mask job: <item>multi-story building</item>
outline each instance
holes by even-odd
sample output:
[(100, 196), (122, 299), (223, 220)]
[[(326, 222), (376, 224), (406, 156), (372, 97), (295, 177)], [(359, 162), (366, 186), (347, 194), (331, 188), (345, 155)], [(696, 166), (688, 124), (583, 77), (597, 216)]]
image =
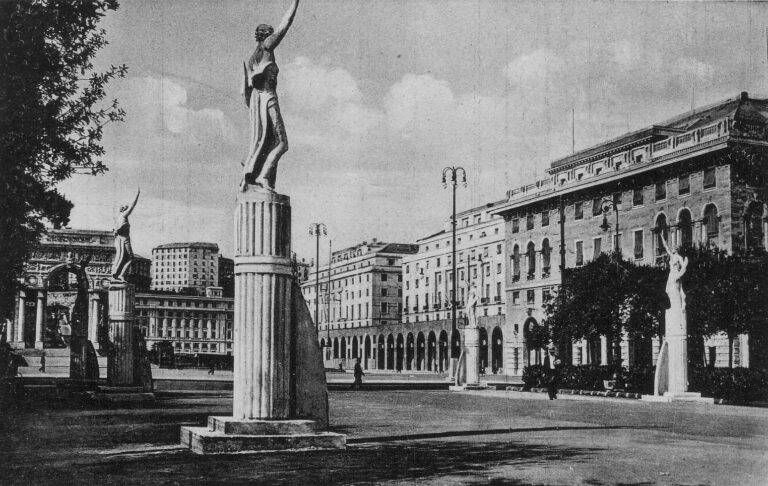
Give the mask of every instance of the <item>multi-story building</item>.
[[(384, 368), (384, 335), (389, 333), (390, 325), (400, 323), (402, 291), (401, 259), (417, 251), (417, 245), (379, 242), (375, 240), (333, 252), (330, 263), (319, 268), (319, 294), (318, 327), (320, 342), (325, 349), (325, 362), (327, 367), (351, 365), (354, 358), (360, 357), (365, 368)], [(318, 301), (315, 291), (317, 274), (313, 269), (300, 287), (313, 317)]]
[(228, 297), (234, 297), (234, 260), (232, 259), (219, 256), (218, 279), (218, 284), (223, 290), (223, 296)]
[(480, 330), (480, 365), (490, 372), (497, 372), (503, 367), (502, 352), (504, 334), (505, 293), (504, 220), (493, 212), (502, 201), (467, 210), (457, 214), (456, 247), (457, 296), (457, 329), (453, 329), (451, 302), (453, 298), (453, 270), (452, 223), (450, 217), (441, 231), (418, 240), (418, 253), (403, 257), (404, 296), (401, 329), (391, 329), (387, 339), (395, 343), (393, 361), (385, 360), (385, 367), (392, 369), (408, 369), (432, 371), (448, 371), (449, 359), (449, 335), (453, 354), (460, 346), (461, 339), (459, 329), (464, 323), (464, 303), (469, 283), (475, 283), (480, 300), (477, 307), (478, 323)]
[(204, 358), (227, 356), (232, 356), (234, 305), (234, 299), (222, 297), (220, 288), (208, 288), (205, 296), (152, 293), (137, 293), (135, 300), (135, 313), (137, 323), (145, 337), (148, 349), (152, 349), (153, 345), (163, 342), (170, 342), (176, 355), (197, 355)]
[(127, 279), (136, 286), (136, 291), (141, 292), (149, 291), (151, 287), (151, 259), (138, 255), (134, 255), (129, 268)]
[[(657, 125), (635, 131), (553, 162), (544, 179), (508, 192), (508, 202), (493, 210), (505, 220), (505, 252), (509, 261), (506, 273), (506, 314), (513, 338), (504, 349), (505, 367), (518, 374), (526, 364), (541, 361), (541, 350), (529, 349), (526, 343), (528, 332), (543, 319), (542, 303), (547, 300), (561, 283), (560, 246), (564, 241), (564, 265), (569, 268), (580, 266), (600, 253), (618, 247), (624, 255), (639, 264), (659, 264), (667, 256), (659, 235), (680, 246), (710, 242), (726, 250), (767, 247), (768, 223), (764, 188), (751, 187), (742, 175), (746, 169), (739, 163), (738, 146), (765, 146), (767, 141), (768, 101), (750, 98), (743, 92), (739, 97), (689, 112)], [(575, 343), (572, 351), (574, 364), (606, 363), (609, 351), (605, 338), (600, 341)], [(624, 363), (633, 364), (637, 353), (656, 354), (652, 343), (633, 342), (632, 336), (625, 336), (622, 352)], [(716, 366), (727, 365), (728, 348), (724, 339), (715, 338), (707, 342), (707, 359)], [(740, 336), (737, 342), (736, 366), (749, 366), (748, 336)], [(604, 222), (603, 208), (611, 208), (615, 201), (616, 210)], [(565, 221), (560, 226), (561, 208)]]
[(203, 294), (206, 287), (215, 287), (219, 285), (219, 246), (213, 243), (194, 242), (192, 243), (173, 243), (161, 245), (152, 249), (152, 290), (173, 291), (189, 291)]

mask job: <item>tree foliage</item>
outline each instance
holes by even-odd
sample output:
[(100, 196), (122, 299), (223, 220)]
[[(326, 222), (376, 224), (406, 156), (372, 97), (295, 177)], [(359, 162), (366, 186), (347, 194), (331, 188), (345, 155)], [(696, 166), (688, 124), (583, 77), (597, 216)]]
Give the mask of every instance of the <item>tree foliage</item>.
[(107, 44), (105, 31), (97, 26), (105, 15), (119, 6), (115, 0), (74, 1), (64, 0), (40, 0), (25, 2), (0, 2), (0, 24), (2, 31), (0, 50), (0, 182), (0, 319), (12, 314), (16, 285), (31, 247), (38, 240), (47, 222), (55, 226), (67, 224), (72, 205), (57, 189), (57, 184), (76, 173), (100, 174), (106, 170), (102, 160), (104, 152), (101, 142), (104, 126), (108, 123), (122, 120), (124, 113), (116, 101), (105, 102), (105, 87), (111, 79), (125, 76), (126, 66), (112, 66), (104, 72), (94, 72), (93, 61), (96, 52)]
[(564, 275), (565, 284), (557, 296), (545, 304), (545, 323), (550, 330), (552, 341), (559, 344), (561, 348), (568, 347), (574, 341), (583, 339), (594, 341), (605, 335), (612, 345), (608, 355), (612, 363), (617, 362), (620, 355), (620, 342), (623, 329), (637, 338), (647, 338), (658, 334), (668, 300), (664, 292), (664, 272), (657, 267), (639, 266), (623, 258), (620, 252), (602, 255), (580, 267), (566, 269)]

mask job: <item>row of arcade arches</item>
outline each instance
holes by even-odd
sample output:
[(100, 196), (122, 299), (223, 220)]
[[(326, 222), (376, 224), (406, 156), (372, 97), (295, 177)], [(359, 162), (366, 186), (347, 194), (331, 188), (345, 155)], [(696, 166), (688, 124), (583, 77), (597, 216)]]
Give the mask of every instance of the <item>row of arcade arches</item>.
[[(459, 331), (453, 331), (449, 349), (449, 332), (445, 330), (429, 331), (357, 336), (339, 336), (332, 338), (322, 338), (319, 343), (325, 350), (325, 358), (349, 366), (359, 357), (364, 368), (371, 369), (402, 371), (419, 371), (442, 372), (447, 370), (451, 354), (460, 352), (461, 340)], [(503, 366), (503, 334), (501, 328), (497, 326), (492, 329), (479, 328), (480, 342), (479, 350), (481, 366), (489, 372), (494, 372)]]

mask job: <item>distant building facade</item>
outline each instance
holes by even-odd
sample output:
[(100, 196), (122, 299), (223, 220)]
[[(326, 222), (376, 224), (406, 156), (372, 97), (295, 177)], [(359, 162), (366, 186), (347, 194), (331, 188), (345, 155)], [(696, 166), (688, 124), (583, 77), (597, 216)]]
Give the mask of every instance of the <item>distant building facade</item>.
[(152, 290), (171, 291), (192, 291), (203, 295), (206, 287), (219, 287), (219, 248), (215, 243), (193, 242), (191, 243), (173, 243), (161, 245), (152, 249)]
[(224, 297), (234, 297), (234, 260), (219, 255), (218, 278), (218, 284), (222, 289)]
[(464, 308), (468, 282), (474, 282), (480, 300), (477, 307), (478, 323), (480, 330), (480, 365), (489, 373), (503, 371), (503, 348), (505, 331), (505, 293), (504, 220), (492, 212), (501, 204), (497, 202), (457, 213), (456, 249), (457, 293), (457, 330), (453, 330), (451, 303), (453, 299), (453, 268), (452, 223), (449, 217), (442, 231), (417, 240), (419, 252), (403, 257), (404, 301), (400, 326), (391, 329), (386, 339), (394, 343), (394, 352), (384, 365), (389, 369), (401, 369), (421, 371), (448, 371), (450, 355), (449, 341), (455, 354), (461, 346), (460, 327), (464, 326), (465, 316)]
[[(417, 245), (379, 242), (375, 240), (333, 252), (330, 263), (319, 268), (319, 339), (323, 347), (326, 367), (352, 366), (355, 357), (360, 357), (365, 368), (384, 368), (384, 336), (393, 324), (398, 325), (401, 319), (402, 285), (401, 261), (404, 256), (415, 253), (418, 249)], [(315, 289), (317, 273), (312, 269), (300, 287), (313, 318), (318, 301)]]
[[(544, 179), (508, 192), (507, 202), (494, 211), (505, 220), (506, 286), (506, 316), (513, 338), (505, 352), (508, 370), (517, 375), (526, 364), (542, 362), (543, 350), (528, 348), (527, 337), (532, 327), (540, 324), (544, 316), (542, 304), (554, 294), (561, 282), (560, 245), (564, 240), (565, 267), (569, 268), (581, 266), (602, 252), (611, 251), (617, 244), (624, 256), (640, 264), (654, 265), (663, 263), (667, 256), (660, 239), (661, 234), (673, 245), (683, 246), (709, 242), (725, 250), (767, 248), (768, 221), (764, 200), (765, 188), (749, 187), (739, 175), (740, 168), (733, 154), (735, 145), (764, 146), (768, 140), (768, 101), (750, 98), (744, 93), (739, 97), (684, 114), (660, 124), (636, 131), (553, 162)], [(609, 351), (606, 339), (593, 342), (576, 342), (572, 348), (573, 364), (605, 364)], [(622, 363), (632, 365), (640, 357), (656, 357), (659, 342), (643, 343), (625, 335), (622, 345)], [(728, 353), (727, 340), (723, 337), (705, 342), (707, 363), (717, 366), (727, 366)], [(749, 366), (749, 336), (743, 335), (737, 338), (735, 366)], [(603, 209), (612, 206), (609, 201), (615, 201), (618, 208), (618, 235), (614, 211), (604, 216)], [(561, 239), (560, 214), (562, 204), (564, 219)]]
[(145, 336), (148, 349), (161, 342), (170, 342), (176, 355), (193, 355), (232, 356), (233, 334), (234, 299), (221, 297), (221, 288), (209, 288), (207, 294), (202, 296), (149, 293), (137, 293), (135, 310), (136, 322)]

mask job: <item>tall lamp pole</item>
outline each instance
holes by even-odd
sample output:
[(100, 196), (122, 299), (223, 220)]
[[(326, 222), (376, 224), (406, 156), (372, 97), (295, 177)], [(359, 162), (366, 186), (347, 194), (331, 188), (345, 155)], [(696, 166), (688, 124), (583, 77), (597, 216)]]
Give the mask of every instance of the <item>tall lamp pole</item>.
[(312, 223), (309, 227), (309, 234), (316, 237), (316, 255), (315, 264), (316, 268), (315, 299), (315, 320), (316, 328), (319, 333), (319, 308), (320, 304), (319, 295), (319, 245), (320, 235), (324, 236), (327, 235), (327, 227), (322, 223)]
[(614, 237), (614, 249), (617, 254), (621, 252), (621, 248), (619, 236), (619, 220), (618, 197), (618, 193), (615, 193), (611, 198), (607, 197), (602, 200), (601, 205), (603, 216), (603, 221), (600, 227), (606, 233), (610, 228), (607, 218), (607, 214), (612, 209), (615, 213), (616, 219)]
[[(452, 317), (452, 331), (450, 339), (451, 347), (451, 358), (460, 358), (454, 350), (453, 341), (453, 337), (457, 329), (457, 291), (456, 248), (456, 231), (457, 227), (456, 214), (456, 187), (460, 181), (466, 188), (466, 173), (463, 167), (457, 166), (444, 167), (442, 174), (442, 184), (445, 189), (450, 184), (452, 188), (452, 272), (453, 276), (452, 281), (452, 295), (451, 299)], [(461, 181), (458, 180), (461, 176)]]

